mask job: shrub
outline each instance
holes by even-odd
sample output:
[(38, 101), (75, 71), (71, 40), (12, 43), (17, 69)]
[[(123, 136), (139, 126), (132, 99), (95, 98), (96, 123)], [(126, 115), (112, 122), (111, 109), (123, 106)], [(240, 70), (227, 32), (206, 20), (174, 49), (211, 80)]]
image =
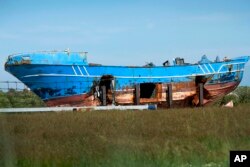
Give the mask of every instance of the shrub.
[(7, 92), (0, 91), (0, 106), (1, 108), (18, 107), (41, 107), (45, 106), (45, 105), (41, 99), (36, 95), (30, 91), (26, 90), (21, 91), (17, 91), (13, 89), (11, 89)]

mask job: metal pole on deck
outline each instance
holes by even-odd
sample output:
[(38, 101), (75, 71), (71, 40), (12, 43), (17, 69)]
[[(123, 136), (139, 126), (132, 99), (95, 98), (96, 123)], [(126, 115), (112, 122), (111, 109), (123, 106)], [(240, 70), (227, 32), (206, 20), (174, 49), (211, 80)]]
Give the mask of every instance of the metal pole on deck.
[(167, 100), (166, 98), (168, 106), (170, 109), (172, 106), (172, 84), (168, 84), (167, 86), (168, 88), (166, 94), (167, 92)]
[(102, 106), (106, 106), (107, 105), (106, 96), (106, 87), (105, 86), (101, 86), (101, 94)]
[(139, 105), (140, 103), (140, 84), (136, 84), (135, 87), (135, 105)]
[(204, 97), (203, 99), (204, 93), (203, 92), (204, 84), (203, 83), (199, 83), (199, 106), (202, 107), (203, 105), (203, 101)]

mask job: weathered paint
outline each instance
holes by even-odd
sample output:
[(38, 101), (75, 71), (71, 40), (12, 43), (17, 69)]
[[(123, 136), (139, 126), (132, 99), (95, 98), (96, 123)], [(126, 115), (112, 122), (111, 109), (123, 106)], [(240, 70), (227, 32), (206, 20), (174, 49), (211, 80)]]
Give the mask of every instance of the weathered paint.
[(218, 97), (226, 94), (235, 89), (242, 79), (244, 70), (245, 63), (249, 60), (248, 56), (241, 57), (229, 60), (213, 62), (204, 57), (196, 64), (177, 64), (184, 60), (179, 59), (176, 65), (170, 66), (146, 66), (141, 67), (115, 66), (107, 66), (88, 64), (84, 53), (72, 53), (67, 51), (65, 52), (44, 52), (25, 54), (20, 54), (9, 56), (5, 66), (5, 70), (11, 73), (26, 85), (43, 100), (49, 106), (97, 106), (101, 104), (101, 87), (106, 86), (106, 99), (107, 105), (113, 104), (120, 105), (125, 105), (134, 104), (135, 100), (135, 85), (140, 84), (140, 96), (139, 100), (140, 104), (155, 103), (163, 106), (166, 105), (167, 94), (166, 93), (168, 84), (172, 84), (172, 98), (174, 106), (187, 106), (199, 104), (198, 91), (199, 82), (204, 84), (204, 104), (207, 104)]

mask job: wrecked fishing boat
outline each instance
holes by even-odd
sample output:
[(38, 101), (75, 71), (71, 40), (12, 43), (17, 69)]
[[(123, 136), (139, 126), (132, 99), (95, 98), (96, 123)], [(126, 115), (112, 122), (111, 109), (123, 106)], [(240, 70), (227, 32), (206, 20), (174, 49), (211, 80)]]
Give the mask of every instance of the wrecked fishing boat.
[(164, 62), (162, 66), (156, 66), (152, 63), (142, 66), (106, 66), (98, 64), (92, 64), (87, 62), (86, 52), (73, 52), (65, 51), (61, 52), (40, 52), (23, 54), (9, 55), (4, 69), (21, 81), (45, 102), (49, 106), (87, 106), (110, 105), (154, 104), (165, 107), (168, 100), (172, 100), (171, 105), (183, 107), (188, 106), (197, 106), (201, 102), (200, 93), (202, 90), (202, 105), (206, 105), (212, 102), (217, 98), (226, 95), (235, 89), (239, 84), (242, 79), (245, 65), (249, 59), (249, 56), (245, 56), (231, 59), (224, 58), (221, 62), (217, 57), (215, 61), (208, 60), (204, 55), (199, 62), (192, 64), (187, 63), (181, 58), (176, 58), (171, 66), (169, 61)]

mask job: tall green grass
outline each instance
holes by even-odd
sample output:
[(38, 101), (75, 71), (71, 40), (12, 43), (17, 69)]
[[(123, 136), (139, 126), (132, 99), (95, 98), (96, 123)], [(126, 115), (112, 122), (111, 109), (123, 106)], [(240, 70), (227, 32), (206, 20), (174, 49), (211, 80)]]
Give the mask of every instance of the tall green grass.
[(250, 117), (249, 104), (244, 104), (232, 109), (213, 107), (205, 108), (183, 109), (160, 110), (154, 111), (104, 111), (82, 112), (40, 113), (4, 114), (0, 114), (0, 166), (40, 166), (44, 167), (51, 166), (105, 166), (109, 167), (124, 166), (210, 166), (228, 166), (229, 162), (229, 150), (250, 150)]

